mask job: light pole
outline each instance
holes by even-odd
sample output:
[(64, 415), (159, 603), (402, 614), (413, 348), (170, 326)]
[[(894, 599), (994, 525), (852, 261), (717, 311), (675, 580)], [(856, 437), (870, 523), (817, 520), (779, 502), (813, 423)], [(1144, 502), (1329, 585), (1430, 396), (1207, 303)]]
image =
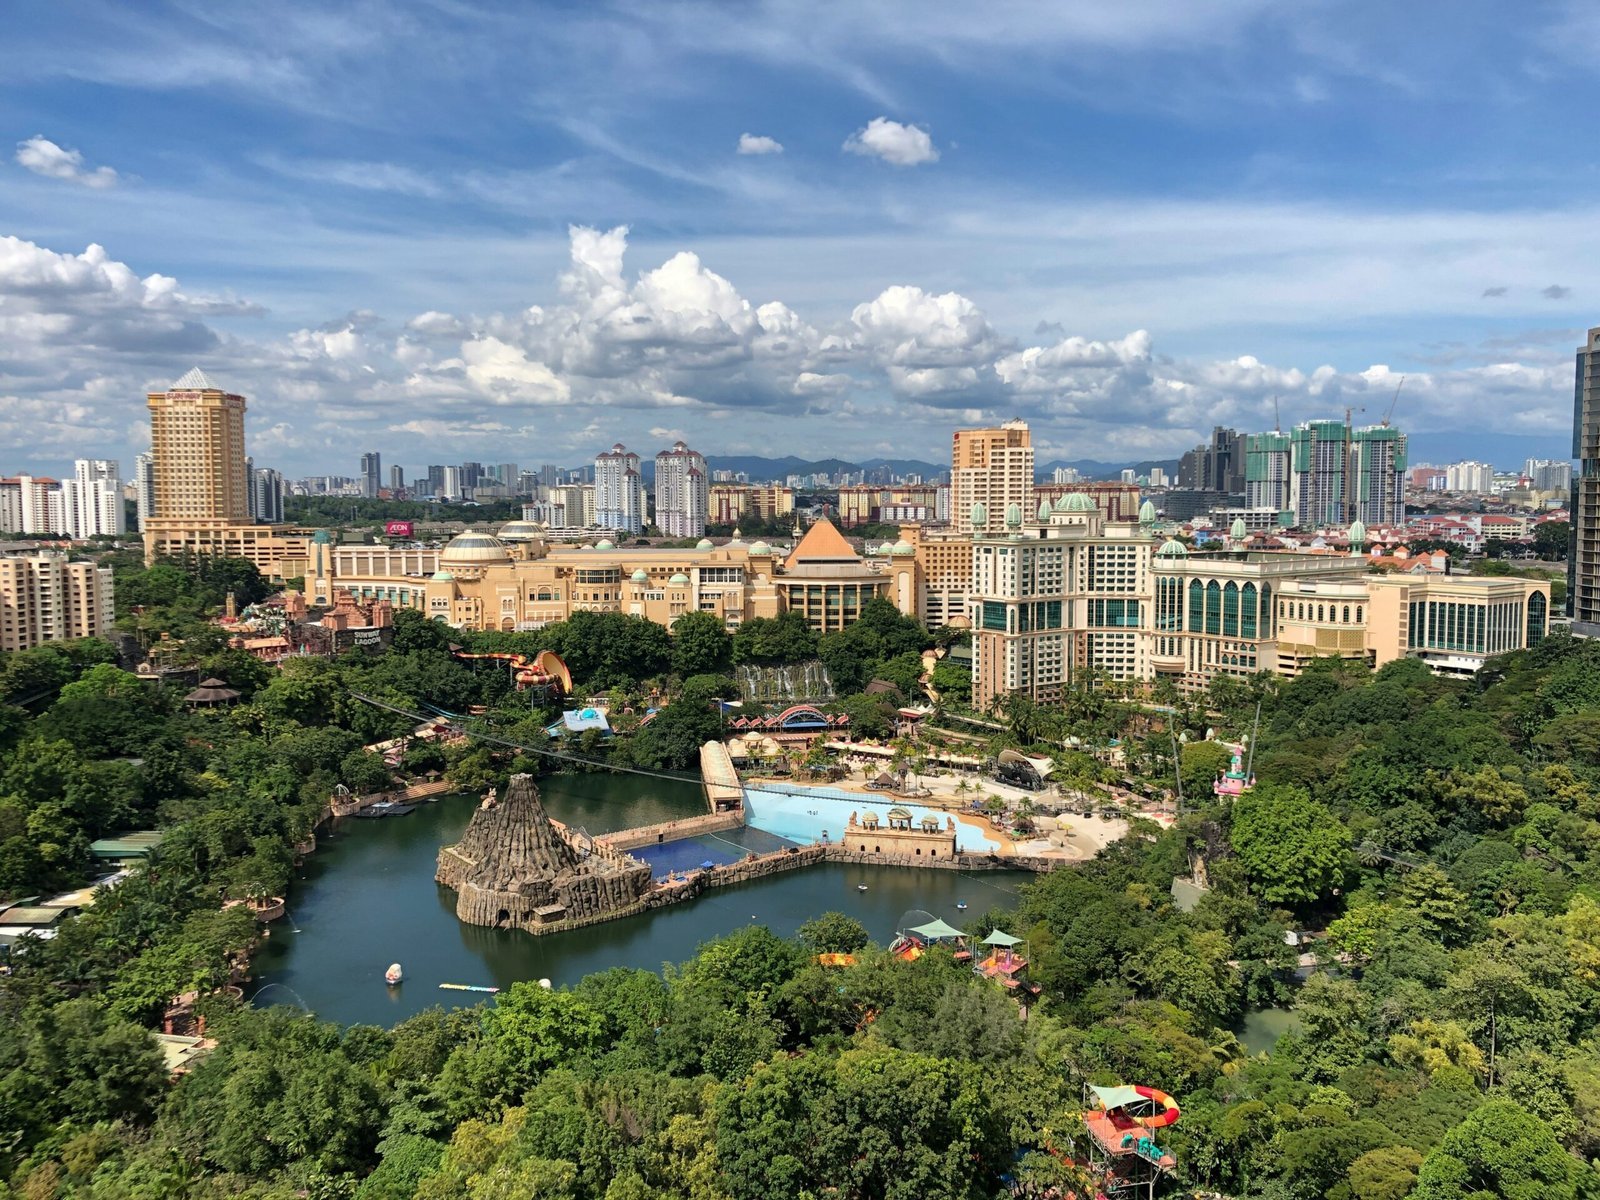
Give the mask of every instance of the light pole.
[(725, 741), (725, 715), (724, 698), (720, 697), (712, 697), (718, 708), (719, 716), (719, 740)]

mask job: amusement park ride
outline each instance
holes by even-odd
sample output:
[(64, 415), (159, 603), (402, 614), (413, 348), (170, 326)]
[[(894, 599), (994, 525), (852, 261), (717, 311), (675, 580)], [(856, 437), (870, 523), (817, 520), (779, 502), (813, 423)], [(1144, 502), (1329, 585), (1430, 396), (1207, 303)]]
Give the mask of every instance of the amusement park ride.
[(470, 653), (457, 646), (451, 646), (451, 655), (462, 660), (497, 660), (507, 663), (519, 691), (534, 688), (554, 691), (557, 696), (569, 696), (572, 692), (572, 681), (570, 671), (560, 657), (550, 650), (542, 650), (531, 658), (521, 653), (500, 652)]
[(1175, 1157), (1157, 1144), (1155, 1131), (1169, 1127), (1180, 1119), (1180, 1109), (1174, 1098), (1159, 1089), (1143, 1086), (1096, 1086), (1086, 1086), (1084, 1122), (1089, 1136), (1089, 1168), (1101, 1200), (1116, 1200), (1137, 1195), (1153, 1196), (1161, 1176), (1176, 1165)]

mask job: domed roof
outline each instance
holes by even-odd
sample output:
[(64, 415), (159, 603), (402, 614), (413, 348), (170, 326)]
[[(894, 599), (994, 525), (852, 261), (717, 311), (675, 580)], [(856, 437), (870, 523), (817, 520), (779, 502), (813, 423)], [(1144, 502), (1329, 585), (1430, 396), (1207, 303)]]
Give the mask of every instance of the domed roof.
[(769, 555), (772, 551), (770, 545), (764, 541), (758, 540), (750, 546), (749, 553), (753, 556)]
[(324, 529), (318, 529), (313, 535), (312, 540), (313, 544), (326, 545), (331, 543), (331, 538), (329, 532)]
[(456, 578), (450, 572), (441, 568), (435, 572), (433, 576), (431, 577), (432, 581), (445, 582), (452, 582)]
[(1040, 522), (1048, 521), (1052, 512), (1051, 505), (1048, 497), (1041, 498), (1037, 512), (1037, 517)]
[(1067, 498), (1066, 494), (1057, 497), (1053, 507), (1055, 512), (1064, 512), (1068, 511)]
[(1243, 517), (1236, 517), (1230, 528), (1230, 537), (1234, 540), (1244, 540), (1248, 535), (1248, 531)]
[(1066, 497), (1066, 512), (1075, 513), (1088, 513), (1096, 511), (1095, 502), (1086, 494), (1080, 492), (1071, 494)]
[(631, 576), (631, 581), (640, 584), (648, 582), (648, 574), (645, 569), (639, 568), (634, 571)]
[(514, 520), (500, 527), (496, 536), (503, 541), (523, 541), (536, 540), (543, 537), (545, 530), (539, 523), (526, 520)]
[(1357, 518), (1350, 525), (1348, 532), (1349, 541), (1352, 545), (1365, 543), (1367, 530), (1364, 523)]
[(1005, 515), (1005, 524), (1010, 528), (1017, 528), (1021, 526), (1022, 522), (1022, 513), (1021, 506), (1013, 502), (1007, 507)]
[(596, 551), (612, 551), (616, 549), (615, 544), (608, 539), (602, 539), (593, 546)]
[(1161, 545), (1156, 552), (1157, 557), (1182, 557), (1188, 554), (1187, 545), (1173, 537)]
[(687, 586), (689, 582), (688, 578), (683, 572), (678, 572), (673, 575), (669, 581), (670, 586)]
[(1142, 504), (1139, 510), (1138, 519), (1141, 524), (1153, 524), (1157, 519), (1157, 512), (1155, 506), (1151, 500), (1146, 499)]
[(975, 502), (970, 508), (970, 523), (975, 527), (980, 529), (987, 525), (987, 508), (982, 502)]
[(915, 547), (905, 540), (901, 538), (889, 549), (889, 553), (896, 556), (910, 556), (915, 554)]
[(486, 533), (468, 531), (458, 535), (445, 546), (440, 559), (441, 566), (481, 566), (510, 561), (511, 557), (505, 545), (498, 538)]
[(703, 551), (714, 549), (714, 544), (709, 538), (701, 538), (696, 545), (696, 550)]

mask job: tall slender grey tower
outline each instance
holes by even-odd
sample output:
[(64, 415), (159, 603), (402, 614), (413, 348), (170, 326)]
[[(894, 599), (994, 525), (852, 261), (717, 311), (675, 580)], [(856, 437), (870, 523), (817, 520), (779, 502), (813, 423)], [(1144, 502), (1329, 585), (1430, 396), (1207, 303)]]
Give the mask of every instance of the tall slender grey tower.
[(1573, 476), (1570, 507), (1571, 525), (1568, 561), (1567, 612), (1572, 619), (1574, 632), (1586, 636), (1600, 636), (1600, 328), (1591, 328), (1585, 345), (1577, 350), (1574, 401), (1573, 456), (1576, 462)]

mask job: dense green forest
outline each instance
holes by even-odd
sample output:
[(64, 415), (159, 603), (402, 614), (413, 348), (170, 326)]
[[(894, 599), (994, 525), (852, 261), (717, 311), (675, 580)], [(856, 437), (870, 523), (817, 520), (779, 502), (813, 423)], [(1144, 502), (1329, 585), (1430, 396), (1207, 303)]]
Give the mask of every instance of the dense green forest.
[[(908, 964), (886, 956), (849, 917), (821, 915), (793, 942), (750, 927), (659, 974), (617, 969), (554, 992), (522, 984), (482, 1008), (429, 1012), (391, 1028), (337, 1028), (295, 1011), (243, 1009), (221, 992), (200, 1002), (219, 1048), (174, 1083), (148, 1034), (175, 993), (220, 988), (256, 935), (252, 919), (220, 898), (284, 893), (292, 857), (332, 786), (383, 787), (390, 771), (361, 747), (406, 725), (350, 693), (462, 711), (477, 705), (504, 738), (533, 743), (554, 710), (531, 711), (500, 669), (454, 660), (445, 643), (461, 635), (402, 612), (390, 651), (292, 661), (276, 672), (207, 639), (200, 616), (224, 584), (125, 566), (117, 581), (146, 589), (147, 636), (190, 637), (202, 665), (245, 693), (228, 711), (187, 712), (182, 691), (124, 673), (105, 643), (64, 643), (0, 660), (0, 895), (44, 895), (85, 878), (88, 840), (153, 824), (167, 833), (155, 861), (44, 941), (14, 952), (0, 989), (0, 1186), (21, 1197), (504, 1198), (988, 1197), (1074, 1186), (1084, 1081), (1153, 1084), (1179, 1097), (1184, 1119), (1164, 1134), (1180, 1164), (1163, 1188), (1280, 1200), (1460, 1200), (1600, 1196), (1600, 866), (1600, 646), (1556, 636), (1463, 682), (1438, 679), (1410, 660), (1374, 672), (1330, 662), (1294, 681), (1229, 681), (1177, 705), (1178, 731), (1152, 727), (1134, 702), (1088, 687), (1061, 706), (1002, 705), (995, 740), (1070, 758), (1060, 739), (1122, 732), (1131, 775), (1171, 774), (1163, 749), (1179, 731), (1188, 808), (1171, 830), (1147, 822), (1092, 862), (1042, 877), (968, 928), (1023, 934), (1042, 997), (1029, 1010), (938, 952)], [(858, 690), (871, 677), (902, 678), (930, 637), (889, 608), (820, 641), (796, 621), (749, 622), (731, 638), (711, 620), (667, 631), (634, 618), (589, 613), (535, 634), (478, 636), (478, 646), (553, 647), (567, 657), (585, 691), (669, 700), (662, 714), (608, 751), (638, 764), (673, 766), (716, 727), (730, 668), (822, 656), (863, 725), (885, 714)], [(537, 758), (474, 745), (414, 748), (405, 770), (441, 769), (469, 789), (543, 767)], [(1208, 785), (1224, 752), (1203, 735), (1248, 733), (1261, 702), (1255, 789), (1229, 807), (1212, 803)], [(1250, 1057), (1238, 1039), (1247, 1012), (1289, 1009), (1294, 1019), (1271, 1053)], [(1202, 860), (1210, 887), (1190, 913), (1174, 907), (1169, 886)], [(1288, 931), (1313, 930), (1311, 968), (1298, 971)], [(855, 968), (817, 966), (820, 950), (858, 950)]]

